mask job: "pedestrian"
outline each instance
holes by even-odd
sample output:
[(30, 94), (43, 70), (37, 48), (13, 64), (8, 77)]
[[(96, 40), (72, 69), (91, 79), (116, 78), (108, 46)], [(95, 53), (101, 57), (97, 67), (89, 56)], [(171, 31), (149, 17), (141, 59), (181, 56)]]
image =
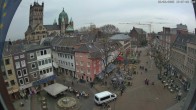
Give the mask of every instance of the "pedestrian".
[(147, 80), (147, 85), (149, 85), (149, 80)]
[(123, 93), (123, 89), (121, 89), (121, 97)]
[(79, 99), (80, 94), (78, 93), (77, 92), (76, 97)]
[(148, 79), (145, 79), (145, 85), (147, 85), (147, 83)]
[(108, 110), (111, 110), (111, 108), (109, 104), (108, 106)]
[(74, 82), (73, 81), (71, 82), (72, 86), (74, 86)]

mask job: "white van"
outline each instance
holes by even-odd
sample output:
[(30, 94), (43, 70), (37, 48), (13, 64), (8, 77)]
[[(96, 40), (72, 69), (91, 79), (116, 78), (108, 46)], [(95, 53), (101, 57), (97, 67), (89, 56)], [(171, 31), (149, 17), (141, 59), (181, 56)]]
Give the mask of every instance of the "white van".
[(115, 100), (117, 97), (117, 95), (108, 91), (104, 91), (99, 93), (98, 93), (94, 95), (94, 102), (98, 105), (102, 105), (100, 104), (106, 103), (110, 101)]

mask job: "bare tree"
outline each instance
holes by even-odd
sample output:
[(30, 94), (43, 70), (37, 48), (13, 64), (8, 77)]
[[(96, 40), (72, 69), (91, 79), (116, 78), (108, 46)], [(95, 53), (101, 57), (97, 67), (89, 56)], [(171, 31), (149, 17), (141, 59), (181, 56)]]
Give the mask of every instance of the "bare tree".
[(115, 26), (111, 24), (108, 24), (100, 27), (100, 31), (107, 34), (112, 34), (119, 33), (120, 32), (118, 28)]

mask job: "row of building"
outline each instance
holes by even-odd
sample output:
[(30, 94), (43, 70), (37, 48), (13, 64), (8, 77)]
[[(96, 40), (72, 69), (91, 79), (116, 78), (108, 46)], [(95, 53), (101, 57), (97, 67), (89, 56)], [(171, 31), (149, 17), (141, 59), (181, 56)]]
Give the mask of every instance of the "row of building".
[[(87, 35), (72, 37), (59, 36), (43, 38), (39, 44), (32, 43), (30, 44), (14, 44), (10, 41), (5, 43), (2, 63), (1, 68), (3, 72), (4, 81), (7, 87), (8, 93), (11, 95), (12, 99), (18, 98), (27, 94), (35, 93), (42, 89), (42, 88), (55, 82), (56, 75), (61, 74), (66, 74), (71, 76), (75, 78), (87, 81), (93, 81), (105, 69), (105, 65), (110, 65), (118, 56), (122, 52), (127, 51), (131, 49), (131, 41), (128, 35), (121, 34), (117, 34), (107, 39), (105, 47), (102, 40), (90, 40), (92, 39), (96, 39), (96, 36), (91, 35)], [(108, 50), (106, 56), (106, 50)]]
[(156, 34), (152, 35), (151, 41), (150, 41), (155, 49), (159, 51), (164, 57), (164, 61), (165, 59), (168, 64), (168, 67), (170, 71), (170, 74), (175, 75), (184, 86), (185, 90), (189, 90), (190, 86), (190, 84), (195, 73), (196, 57), (196, 35), (192, 33), (188, 33), (187, 26), (182, 24), (178, 24), (176, 28), (163, 27), (163, 31)]

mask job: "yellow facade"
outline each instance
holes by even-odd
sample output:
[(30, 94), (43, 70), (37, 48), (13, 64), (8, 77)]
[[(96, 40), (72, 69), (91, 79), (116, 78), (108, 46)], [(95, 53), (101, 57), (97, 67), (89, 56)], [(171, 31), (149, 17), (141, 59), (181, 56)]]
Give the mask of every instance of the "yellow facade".
[[(4, 64), (6, 73), (7, 79), (5, 79), (5, 82), (9, 83), (9, 86), (7, 88), (9, 94), (11, 94), (19, 91), (19, 86), (17, 82), (16, 74), (14, 68), (13, 60), (11, 55), (7, 56), (3, 56)], [(15, 83), (13, 86), (11, 83), (11, 82), (13, 79)], [(6, 60), (9, 60), (9, 64), (6, 63)], [(9, 74), (8, 71), (11, 71), (12, 74)]]

